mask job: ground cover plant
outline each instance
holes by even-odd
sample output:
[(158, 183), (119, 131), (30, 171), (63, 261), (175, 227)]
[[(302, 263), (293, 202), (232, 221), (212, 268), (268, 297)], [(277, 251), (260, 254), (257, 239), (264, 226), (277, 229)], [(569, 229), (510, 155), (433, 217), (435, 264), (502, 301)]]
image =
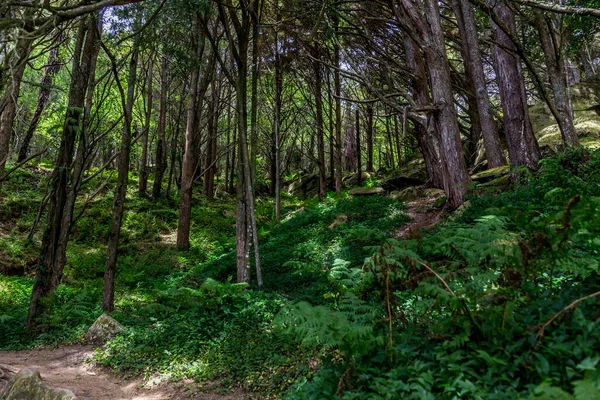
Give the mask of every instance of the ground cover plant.
[[(230, 280), (236, 271), (231, 202), (196, 200), (191, 250), (175, 251), (171, 237), (177, 221), (169, 200), (156, 203), (133, 194), (130, 210), (125, 216), (123, 246), (117, 281), (117, 307), (112, 315), (127, 328), (95, 355), (96, 362), (122, 374), (165, 380), (189, 377), (222, 389), (242, 387), (257, 397), (316, 398), (498, 399), (531, 398), (587, 399), (597, 395), (600, 346), (598, 300), (600, 153), (576, 149), (545, 160), (538, 171), (516, 170), (512, 189), (499, 194), (475, 187), (469, 206), (437, 226), (433, 232), (416, 233), (407, 241), (394, 238), (395, 233), (407, 220), (402, 203), (383, 196), (355, 197), (332, 194), (324, 201), (287, 199), (282, 222), (271, 221), (273, 202), (264, 199), (259, 214), (265, 284), (262, 290)], [(28, 336), (22, 331), (32, 284), (28, 274), (0, 278), (0, 336), (3, 349), (79, 342), (100, 310), (106, 225), (98, 224), (111, 201), (110, 194), (91, 203), (74, 230), (64, 279), (40, 335)], [(24, 233), (1, 236), (15, 260), (36, 246)], [(14, 200), (11, 213), (12, 233), (31, 218), (32, 205)], [(33, 182), (36, 175), (24, 172)]]

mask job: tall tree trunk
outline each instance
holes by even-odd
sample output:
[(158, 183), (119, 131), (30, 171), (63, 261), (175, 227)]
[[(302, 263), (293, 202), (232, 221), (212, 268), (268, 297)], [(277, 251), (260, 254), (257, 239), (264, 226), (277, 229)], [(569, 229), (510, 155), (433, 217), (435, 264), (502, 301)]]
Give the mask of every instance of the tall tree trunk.
[[(141, 141), (142, 153), (139, 177), (138, 190), (140, 194), (145, 194), (147, 189), (148, 171), (148, 142), (153, 103), (153, 57), (151, 53), (148, 59), (147, 81), (147, 102), (146, 106), (144, 126)], [(161, 73), (161, 104), (163, 100), (162, 97), (162, 70)]]
[(50, 50), (47, 61), (41, 81), (38, 96), (37, 105), (33, 116), (30, 122), (29, 126), (19, 150), (18, 161), (22, 161), (26, 159), (28, 154), (29, 145), (37, 127), (42, 114), (48, 101), (51, 88), (53, 84), (54, 78), (61, 68), (62, 64), (58, 59), (59, 48), (63, 41), (63, 34), (59, 33), (54, 41), (54, 47)]
[[(430, 115), (423, 118), (413, 118), (414, 129), (414, 133), (422, 153), (425, 163), (429, 180), (432, 187), (440, 188), (444, 188), (444, 182), (439, 154), (439, 141), (435, 132), (435, 127)], [(423, 57), (417, 45), (413, 39), (406, 35), (404, 41), (404, 45), (406, 56), (406, 60), (411, 76), (411, 85), (413, 89), (413, 97), (417, 107), (425, 107), (431, 103), (427, 73)], [(406, 119), (403, 115), (403, 130), (406, 130)]]
[[(0, 103), (0, 177), (4, 174), (5, 167), (9, 154), (9, 145), (12, 135), (13, 125), (17, 110), (17, 104), (23, 75), (31, 49), (34, 40), (31, 34), (21, 33), (24, 35), (18, 39), (10, 59), (12, 61), (10, 75), (10, 80), (5, 90), (4, 96)], [(2, 183), (0, 180), (0, 191), (2, 187)]]
[[(482, 59), (479, 47), (473, 9), (468, 0), (453, 0), (452, 4), (457, 20), (462, 41), (461, 51), (463, 55), (466, 75), (467, 80), (472, 84), (476, 101), (476, 118), (479, 119), (472, 124), (476, 127), (480, 127), (483, 140), (488, 167), (492, 168), (504, 165), (506, 162), (502, 149), (500, 139), (492, 116), (491, 109), (484, 72)], [(475, 132), (475, 137), (479, 138), (479, 132)]]
[[(155, 167), (155, 176), (153, 185), (152, 196), (155, 201), (159, 201), (161, 194), (162, 184), (164, 173), (167, 168), (165, 134), (166, 130), (167, 102), (168, 80), (168, 65), (167, 58), (163, 55), (161, 63), (161, 81), (160, 106), (158, 119), (156, 152)], [(192, 87), (190, 90), (190, 97), (193, 90), (197, 90)], [(192, 84), (193, 82), (193, 75), (196, 71), (192, 71)], [(186, 131), (186, 138), (187, 136), (187, 129)], [(195, 108), (195, 103), (193, 105)]]
[(257, 158), (258, 150), (258, 92), (259, 68), (259, 42), (260, 38), (259, 34), (260, 28), (259, 13), (259, 4), (260, 0), (254, 0), (252, 3), (254, 8), (250, 10), (250, 14), (252, 23), (252, 57), (251, 80), (251, 105), (250, 116), (251, 120), (250, 125), (250, 169), (253, 182), (256, 175)]
[[(514, 45), (508, 35), (491, 18), (490, 22), (492, 34), (492, 38), (496, 44), (493, 47), (493, 56), (496, 75), (500, 91), (500, 95), (503, 114), (503, 126), (508, 148), (510, 162), (515, 166), (526, 165), (536, 167), (540, 157), (537, 141), (534, 136), (527, 105), (527, 98), (522, 68)], [(498, 3), (494, 9), (509, 31), (510, 35), (515, 35), (516, 29), (514, 14), (506, 4)]]
[(437, 0), (425, 0), (425, 21), (430, 40), (425, 40), (424, 53), (426, 58), (433, 104), (439, 104), (440, 109), (434, 114), (436, 129), (440, 139), (440, 151), (444, 177), (444, 188), (449, 206), (455, 209), (464, 202), (470, 180), (463, 157), (459, 127), (455, 111), (450, 72), (446, 51)]
[(36, 330), (39, 322), (39, 318), (50, 306), (50, 298), (56, 290), (61, 280), (64, 266), (66, 262), (66, 249), (73, 216), (73, 208), (79, 183), (71, 180), (78, 179), (77, 173), (71, 178), (71, 167), (77, 136), (82, 132), (81, 123), (83, 118), (86, 95), (86, 89), (91, 80), (93, 86), (94, 79), (92, 72), (98, 52), (99, 32), (98, 15), (93, 15), (81, 21), (73, 54), (73, 62), (68, 104), (61, 137), (61, 142), (51, 179), (47, 218), (47, 226), (44, 232), (41, 251), (32, 291), (31, 300), (26, 322), (26, 331), (31, 332)]
[(361, 161), (362, 153), (361, 149), (360, 120), (360, 112), (357, 106), (355, 118), (356, 126), (356, 164), (357, 182), (357, 186), (360, 186), (362, 182), (362, 168)]
[(229, 188), (228, 183), (229, 183), (230, 165), (230, 158), (231, 150), (230, 146), (232, 145), (231, 136), (231, 126), (232, 128), (231, 119), (231, 85), (228, 85), (227, 98), (227, 130), (226, 143), (225, 166), (224, 187), (226, 192), (229, 192)]
[(191, 216), (192, 187), (194, 182), (195, 168), (194, 145), (197, 126), (196, 110), (197, 106), (200, 72), (200, 60), (203, 49), (203, 45), (198, 42), (199, 19), (195, 15), (194, 22), (194, 38), (192, 39), (193, 53), (196, 57), (197, 65), (192, 68), (190, 77), (189, 96), (187, 111), (187, 119), (185, 135), (185, 145), (181, 175), (180, 206), (178, 223), (177, 240), (177, 248), (181, 250), (189, 249), (189, 241)]
[(535, 10), (535, 24), (540, 36), (540, 40), (546, 61), (547, 73), (552, 89), (554, 96), (555, 107), (557, 112), (557, 122), (559, 126), (563, 140), (567, 146), (579, 146), (579, 140), (575, 131), (574, 123), (573, 108), (568, 85), (565, 50), (560, 32), (559, 34), (560, 24), (559, 17), (554, 15), (546, 16), (539, 10)]
[(374, 135), (373, 120), (373, 108), (372, 104), (368, 104), (366, 110), (366, 142), (367, 152), (366, 169), (369, 173), (374, 171), (373, 160)]
[(107, 255), (105, 264), (104, 283), (102, 305), (103, 312), (112, 312), (114, 309), (114, 288), (118, 248), (127, 190), (130, 157), (132, 113), (137, 75), (138, 49), (139, 49), (140, 36), (138, 35), (134, 40), (129, 68), (127, 93), (125, 95), (119, 79), (116, 62), (110, 55), (113, 66), (113, 71), (117, 85), (121, 94), (124, 117), (124, 121), (121, 142), (120, 152), (117, 163), (118, 167), (118, 172), (117, 183), (115, 189), (111, 223), (108, 239), (107, 248)]
[(208, 107), (207, 140), (207, 147), (205, 165), (203, 187), (204, 195), (209, 199), (213, 199), (214, 195), (214, 180), (216, 169), (216, 149), (218, 130), (218, 91), (217, 84), (213, 82), (211, 97)]
[[(273, 175), (275, 202), (275, 207), (276, 221), (280, 221), (281, 213), (280, 180), (280, 153), (281, 129), (280, 125), (281, 121), (282, 92), (283, 88), (283, 73), (281, 63), (281, 58), (279, 52), (279, 33), (277, 25), (275, 28), (275, 43), (274, 50), (275, 54), (274, 71), (274, 112), (273, 135), (274, 152), (272, 156), (274, 160), (274, 168)], [(280, 16), (278, 4), (275, 4), (276, 11), (276, 21), (280, 22)]]
[(316, 128), (318, 161), (319, 177), (319, 196), (320, 200), (326, 199), (327, 191), (325, 161), (324, 125), (323, 114), (322, 87), (322, 74), (321, 65), (319, 61), (320, 53), (317, 42), (312, 44), (313, 59), (312, 64), (314, 76), (314, 90), (316, 119)]
[[(335, 189), (337, 193), (341, 192), (342, 186), (342, 123), (341, 100), (341, 81), (339, 67), (340, 69), (340, 47), (337, 38), (334, 47), (334, 59), (333, 61), (335, 66), (334, 73), (335, 108), (335, 151), (332, 157), (334, 157), (335, 177)], [(337, 33), (339, 22), (337, 16), (334, 21), (334, 28)]]

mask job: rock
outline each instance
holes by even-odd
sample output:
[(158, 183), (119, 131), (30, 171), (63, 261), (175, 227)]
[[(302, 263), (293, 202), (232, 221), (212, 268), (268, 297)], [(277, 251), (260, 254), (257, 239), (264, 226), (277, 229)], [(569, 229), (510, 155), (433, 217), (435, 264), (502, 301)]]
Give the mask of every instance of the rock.
[(339, 215), (338, 215), (331, 225), (330, 224), (329, 229), (334, 229), (339, 226), (345, 224), (348, 220), (348, 216), (343, 214)]
[(102, 345), (110, 339), (116, 335), (116, 333), (122, 330), (123, 326), (114, 319), (106, 314), (102, 314), (94, 323), (89, 329), (85, 336), (86, 341), (89, 343)]
[(419, 191), (415, 186), (410, 186), (398, 191), (394, 191), (389, 194), (389, 197), (399, 201), (407, 202), (415, 200), (420, 197)]
[(1, 365), (0, 363), (0, 399), (2, 398), (2, 394), (11, 383), (13, 377), (18, 371), (12, 367), (7, 365)]
[(466, 201), (456, 209), (448, 219), (452, 221), (462, 216), (464, 213), (471, 205), (470, 201)]
[[(342, 183), (344, 187), (350, 187), (355, 186), (358, 184), (357, 179), (357, 173), (353, 173), (348, 175), (343, 178)], [(361, 181), (365, 181), (371, 178), (372, 175), (369, 172), (363, 171), (361, 173)]]
[(416, 159), (411, 161), (401, 168), (399, 173), (383, 181), (381, 185), (386, 191), (392, 191), (402, 189), (411, 186), (418, 186), (425, 183), (427, 180), (427, 176), (425, 164), (423, 159)]
[(69, 400), (77, 398), (71, 390), (63, 389), (53, 388), (44, 383), (38, 371), (30, 368), (23, 368), (14, 376), (11, 383), (0, 397), (6, 400)]
[(502, 166), (494, 168), (483, 171), (471, 176), (471, 180), (481, 183), (487, 182), (506, 175), (510, 172), (510, 166)]
[(382, 187), (372, 187), (370, 188), (354, 188), (348, 191), (348, 194), (355, 196), (379, 195), (380, 195), (386, 192), (385, 191)]
[(423, 194), (428, 197), (435, 197), (445, 195), (444, 191), (442, 189), (436, 188), (429, 188), (424, 190)]
[(222, 216), (226, 218), (234, 218), (236, 215), (235, 211), (231, 210), (225, 210), (222, 212)]
[(319, 173), (313, 173), (311, 174), (307, 174), (301, 175), (297, 177), (293, 180), (285, 185), (289, 194), (295, 195), (301, 198), (308, 198), (316, 196), (318, 194), (319, 186)]

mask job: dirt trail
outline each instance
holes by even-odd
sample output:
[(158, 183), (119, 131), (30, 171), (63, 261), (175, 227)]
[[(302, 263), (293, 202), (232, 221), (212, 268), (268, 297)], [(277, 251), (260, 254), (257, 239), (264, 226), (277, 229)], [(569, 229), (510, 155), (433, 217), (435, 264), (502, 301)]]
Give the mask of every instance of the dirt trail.
[(441, 220), (444, 214), (444, 210), (442, 209), (434, 208), (433, 205), (439, 196), (433, 197), (426, 197), (407, 203), (407, 209), (404, 211), (412, 220), (401, 228), (397, 233), (397, 237), (403, 239), (411, 238), (417, 236), (420, 229), (430, 229)]
[(140, 379), (125, 380), (101, 368), (95, 367), (87, 361), (92, 356), (93, 346), (76, 345), (53, 349), (45, 349), (21, 351), (0, 351), (0, 365), (6, 365), (16, 370), (26, 367), (37, 369), (48, 384), (54, 387), (64, 388), (72, 390), (79, 399), (146, 400), (180, 399), (217, 400), (235, 400), (248, 399), (243, 393), (236, 393), (229, 395), (222, 395), (214, 393), (199, 393), (198, 387), (191, 382), (185, 382), (148, 386)]

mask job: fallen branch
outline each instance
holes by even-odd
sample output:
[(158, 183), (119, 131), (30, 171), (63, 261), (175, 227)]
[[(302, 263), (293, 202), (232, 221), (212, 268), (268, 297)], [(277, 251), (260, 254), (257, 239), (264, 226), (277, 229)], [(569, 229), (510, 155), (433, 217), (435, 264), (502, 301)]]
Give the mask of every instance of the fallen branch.
[(9, 175), (10, 175), (19, 168), (34, 158), (35, 158), (47, 152), (47, 149), (44, 150), (38, 153), (32, 155), (15, 165), (13, 168), (6, 172), (0, 178), (0, 182), (2, 182), (7, 179)]
[(576, 305), (583, 301), (596, 297), (600, 297), (600, 291), (594, 293), (584, 297), (577, 299), (561, 310), (553, 315), (547, 322), (542, 325), (537, 327), (536, 329), (540, 329), (536, 336), (538, 340), (535, 347), (538, 347), (544, 335), (545, 329), (551, 324), (558, 318), (568, 311), (573, 309)]

